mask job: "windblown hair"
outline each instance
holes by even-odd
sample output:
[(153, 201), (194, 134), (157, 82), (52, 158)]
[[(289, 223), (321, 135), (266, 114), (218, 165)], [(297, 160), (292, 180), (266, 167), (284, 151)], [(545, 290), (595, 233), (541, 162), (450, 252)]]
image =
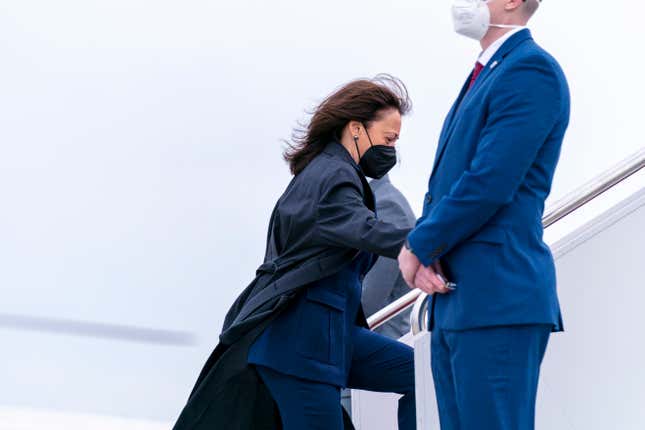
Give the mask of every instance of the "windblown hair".
[(307, 125), (302, 125), (293, 131), (291, 142), (287, 142), (287, 148), (282, 156), (289, 165), (292, 175), (298, 175), (316, 156), (320, 154), (328, 143), (335, 139), (340, 140), (341, 134), (346, 125), (351, 121), (362, 122), (367, 126), (374, 121), (380, 119), (381, 115), (391, 109), (395, 109), (403, 116), (411, 110), (411, 103), (406, 86), (398, 79), (388, 74), (381, 74), (372, 79), (361, 79), (353, 81), (345, 85), (330, 95), (313, 111), (311, 119)]

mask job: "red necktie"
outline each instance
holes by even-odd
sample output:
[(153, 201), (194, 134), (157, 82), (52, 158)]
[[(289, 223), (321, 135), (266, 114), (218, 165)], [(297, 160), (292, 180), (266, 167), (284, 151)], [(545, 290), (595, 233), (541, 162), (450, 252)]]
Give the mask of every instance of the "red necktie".
[(485, 67), (478, 61), (475, 66), (472, 75), (469, 85), (468, 90), (470, 90), (476, 81), (476, 80), (483, 69)]

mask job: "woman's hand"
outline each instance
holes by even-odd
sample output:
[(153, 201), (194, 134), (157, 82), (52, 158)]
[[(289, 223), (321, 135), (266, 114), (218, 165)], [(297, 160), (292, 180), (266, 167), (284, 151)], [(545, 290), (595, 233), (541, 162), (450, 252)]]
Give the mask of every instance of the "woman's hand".
[(405, 281), (411, 289), (415, 289), (415, 277), (419, 268), (421, 264), (418, 258), (411, 251), (404, 247), (400, 251), (398, 258), (399, 268)]

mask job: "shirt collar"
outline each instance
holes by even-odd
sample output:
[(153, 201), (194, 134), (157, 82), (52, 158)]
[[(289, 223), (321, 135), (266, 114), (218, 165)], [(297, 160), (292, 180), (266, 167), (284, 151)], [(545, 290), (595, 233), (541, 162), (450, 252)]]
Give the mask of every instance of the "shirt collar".
[(480, 55), (477, 61), (485, 67), (502, 45), (515, 34), (527, 28), (526, 26), (520, 26), (522, 27), (515, 28), (505, 34), (499, 38), (494, 42), (484, 51)]

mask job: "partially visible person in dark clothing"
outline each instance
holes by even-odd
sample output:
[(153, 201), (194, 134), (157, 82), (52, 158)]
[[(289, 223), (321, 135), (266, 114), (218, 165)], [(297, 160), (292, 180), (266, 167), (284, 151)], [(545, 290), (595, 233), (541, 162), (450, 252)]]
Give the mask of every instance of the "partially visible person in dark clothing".
[(342, 387), (402, 394), (398, 411), (399, 430), (416, 429), (413, 350), (408, 346), (369, 330), (361, 306), (361, 282), (378, 255), (396, 258), (410, 229), (376, 218), (374, 197), (365, 176), (381, 179), (396, 163), (395, 144), (399, 137), (402, 117), (410, 108), (407, 92), (401, 82), (386, 75), (370, 80), (360, 80), (349, 83), (324, 100), (314, 112), (308, 127), (295, 135), (293, 145), (284, 153), (294, 177), (275, 206), (269, 225), (265, 258), (253, 281), (240, 295), (227, 314), (219, 343), (207, 361), (175, 426), (175, 430), (195, 429), (270, 430), (336, 430), (354, 428), (339, 404)]
[[(367, 274), (363, 282), (362, 305), (366, 315), (370, 316), (401, 297), (411, 291), (402, 276), (396, 259), (381, 257)], [(374, 179), (370, 181), (370, 186), (375, 196), (376, 202), (376, 210), (378, 218), (403, 228), (413, 228), (416, 222), (416, 218), (413, 211), (404, 195), (391, 182), (388, 174), (380, 179)], [(375, 331), (391, 338), (398, 339), (408, 333), (410, 329), (409, 319), (410, 309), (377, 328)]]

